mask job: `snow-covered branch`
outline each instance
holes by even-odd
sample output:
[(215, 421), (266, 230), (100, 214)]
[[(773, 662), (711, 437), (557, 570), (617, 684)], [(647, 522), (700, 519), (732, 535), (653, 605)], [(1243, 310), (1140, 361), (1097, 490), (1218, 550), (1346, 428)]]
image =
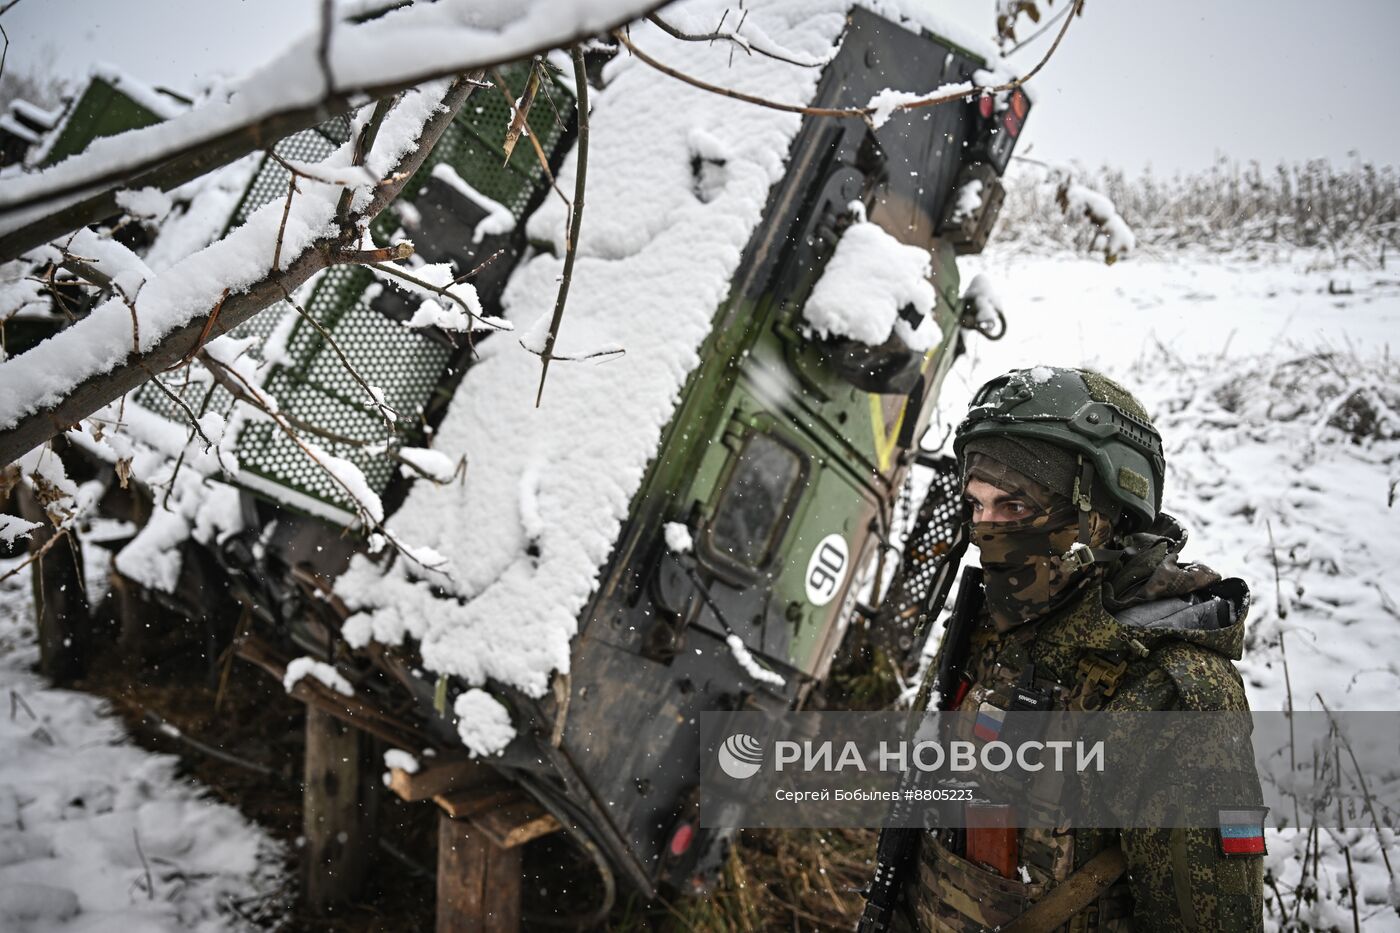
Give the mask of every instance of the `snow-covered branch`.
[[(331, 47), (322, 49), (320, 29), (310, 32), (220, 100), (211, 101), (156, 125), (95, 141), (87, 150), (43, 171), (9, 178), (0, 197), (0, 260), (13, 258), (62, 234), (117, 213), (116, 191), (152, 187), (165, 191), (291, 134), (322, 122), (327, 116), (428, 81), (526, 58), (621, 25), (662, 5), (658, 0), (547, 0), (483, 3), (478, 0), (441, 0), (404, 7), (362, 24), (337, 23)], [(334, 85), (327, 87), (325, 72), (334, 76)]]
[[(83, 319), (20, 356), (0, 364), (0, 463), (6, 463), (168, 368), (191, 358), (207, 338), (227, 331), (297, 288), (314, 273), (333, 264), (355, 261), (360, 253), (357, 233), (391, 201), (425, 158), (480, 79), (479, 72), (408, 92), (386, 117), (363, 166), (378, 183), (356, 185), (345, 227), (335, 223), (342, 187), (328, 180), (347, 173), (354, 155), (349, 143), (318, 166), (322, 182), (301, 178), (302, 193), (291, 204), (268, 203), (228, 236), (156, 274), (143, 275), (138, 293), (110, 298)], [(276, 267), (272, 263), (275, 240), (281, 243)]]

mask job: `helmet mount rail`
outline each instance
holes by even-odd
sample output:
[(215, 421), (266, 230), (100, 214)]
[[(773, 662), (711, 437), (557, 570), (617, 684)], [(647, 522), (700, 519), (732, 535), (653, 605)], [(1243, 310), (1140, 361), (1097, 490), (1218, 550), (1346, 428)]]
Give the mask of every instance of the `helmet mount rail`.
[(1072, 499), (1082, 512), (1094, 489), (1101, 489), (1126, 510), (1136, 528), (1150, 527), (1158, 515), (1165, 472), (1163, 440), (1137, 399), (1116, 383), (1095, 371), (1039, 365), (1031, 369), (1014, 370), (989, 381), (976, 392), (969, 410), (955, 433), (954, 454), (961, 460), (967, 445), (976, 438), (1009, 437), (1051, 444), (1078, 456)]

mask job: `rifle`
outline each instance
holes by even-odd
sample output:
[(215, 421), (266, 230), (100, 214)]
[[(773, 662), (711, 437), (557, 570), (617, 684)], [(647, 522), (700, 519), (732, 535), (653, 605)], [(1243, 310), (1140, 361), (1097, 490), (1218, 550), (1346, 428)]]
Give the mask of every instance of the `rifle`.
[[(875, 873), (866, 895), (867, 901), (857, 927), (858, 933), (883, 933), (891, 929), (905, 874), (916, 851), (921, 830), (909, 825), (908, 808), (920, 805), (900, 794), (890, 813), (890, 824), (881, 829), (878, 843)], [(926, 680), (915, 701), (914, 716), (921, 715), (926, 707), (930, 688), (937, 690), (935, 709), (947, 710), (955, 697), (959, 680), (957, 672), (965, 658), (982, 598), (982, 570), (977, 567), (964, 568), (958, 594), (939, 649), (933, 681)], [(944, 567), (940, 568), (942, 577), (932, 599), (929, 618), (935, 617), (946, 598), (954, 573), (966, 544), (948, 554)]]

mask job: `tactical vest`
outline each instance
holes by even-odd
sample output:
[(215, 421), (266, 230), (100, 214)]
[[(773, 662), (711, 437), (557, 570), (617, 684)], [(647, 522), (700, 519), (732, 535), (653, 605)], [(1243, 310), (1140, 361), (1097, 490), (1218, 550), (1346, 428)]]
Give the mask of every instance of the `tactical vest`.
[[(921, 837), (917, 874), (911, 872), (905, 900), (912, 907), (920, 933), (978, 933), (1013, 921), (1087, 860), (1117, 840), (1117, 832), (1060, 828), (1024, 828), (1016, 831), (1018, 877), (1009, 878), (963, 856), (968, 834), (948, 830), (930, 831)], [(1041, 673), (1031, 661), (1030, 649), (1035, 633), (997, 635), (985, 619), (973, 634), (968, 660), (963, 668), (968, 685), (954, 708), (964, 713), (969, 731), (978, 711), (1012, 709), (1016, 691), (1033, 693), (1049, 701), (1044, 710), (1098, 711), (1114, 695), (1128, 668), (1128, 661), (1113, 654), (1085, 653), (1067, 684)], [(1098, 899), (1059, 930), (1069, 933), (1113, 933), (1130, 930), (1133, 904), (1126, 878), (1121, 878)], [(1027, 796), (1017, 806), (1022, 813), (1051, 812), (1048, 801)], [(971, 733), (954, 738), (978, 741)]]

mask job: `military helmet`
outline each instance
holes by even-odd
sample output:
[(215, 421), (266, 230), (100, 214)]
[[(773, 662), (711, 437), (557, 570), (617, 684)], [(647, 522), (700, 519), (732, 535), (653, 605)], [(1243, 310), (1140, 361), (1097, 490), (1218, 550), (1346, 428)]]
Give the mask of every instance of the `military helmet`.
[(1092, 466), (1104, 491), (1121, 505), (1136, 527), (1145, 528), (1153, 524), (1160, 508), (1165, 467), (1161, 438), (1140, 402), (1121, 385), (1092, 370), (1040, 366), (1012, 371), (989, 381), (978, 390), (954, 437), (954, 452), (960, 463), (965, 463), (964, 448), (975, 438), (1014, 437), (1043, 440), (1080, 455)]

